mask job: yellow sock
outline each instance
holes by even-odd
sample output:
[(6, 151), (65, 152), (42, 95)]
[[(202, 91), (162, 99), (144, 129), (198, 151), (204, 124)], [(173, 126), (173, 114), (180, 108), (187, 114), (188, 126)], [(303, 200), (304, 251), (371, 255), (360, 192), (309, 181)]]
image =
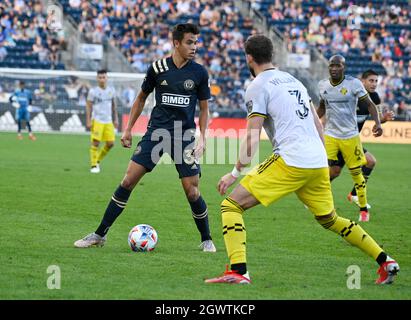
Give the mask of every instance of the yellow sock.
[(229, 259), (231, 264), (242, 263), (246, 263), (246, 232), (242, 215), (244, 211), (237, 202), (228, 197), (221, 203), (221, 207), (223, 230), (223, 234), (226, 248)]
[(102, 160), (107, 154), (110, 150), (111, 149), (106, 146), (108, 145), (104, 145), (103, 149), (102, 147), (98, 155), (98, 159), (97, 162), (101, 162)]
[(91, 145), (90, 148), (90, 159), (91, 165), (92, 167), (97, 165), (97, 159), (98, 151), (98, 147), (97, 147), (93, 145)]
[(334, 212), (332, 217), (328, 219), (320, 219), (319, 220), (317, 216), (317, 221), (325, 228), (330, 230), (340, 235), (348, 242), (353, 245), (357, 247), (376, 260), (379, 255), (383, 250), (375, 241), (372, 237), (365, 232), (361, 226), (354, 222), (344, 218), (340, 217)]
[(351, 174), (353, 180), (355, 184), (355, 187), (357, 194), (360, 207), (362, 208), (366, 207), (367, 203), (366, 190), (366, 182), (364, 177), (362, 173), (361, 167), (356, 167), (358, 168), (350, 168), (349, 170)]

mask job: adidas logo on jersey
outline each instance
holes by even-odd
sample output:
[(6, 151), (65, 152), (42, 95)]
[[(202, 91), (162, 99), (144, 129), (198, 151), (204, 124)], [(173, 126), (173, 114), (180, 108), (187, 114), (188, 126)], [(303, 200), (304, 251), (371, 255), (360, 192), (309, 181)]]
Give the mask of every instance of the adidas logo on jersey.
[(163, 80), (161, 83), (162, 86), (167, 86), (168, 84), (166, 80)]

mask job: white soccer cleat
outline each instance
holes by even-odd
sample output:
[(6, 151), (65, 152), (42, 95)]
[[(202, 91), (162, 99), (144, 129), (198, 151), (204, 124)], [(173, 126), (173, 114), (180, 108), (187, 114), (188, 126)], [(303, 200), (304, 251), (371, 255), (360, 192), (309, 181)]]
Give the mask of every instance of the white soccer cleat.
[(79, 240), (77, 240), (74, 244), (75, 247), (80, 248), (87, 248), (95, 246), (96, 247), (103, 247), (106, 241), (106, 236), (102, 237), (99, 235), (95, 233), (90, 233), (92, 234), (89, 234), (83, 238)]
[(92, 167), (90, 170), (91, 173), (100, 173), (100, 167), (97, 163), (97, 165)]
[(216, 247), (214, 245), (212, 240), (205, 240), (207, 241), (203, 241), (199, 246), (201, 250), (202, 249), (203, 252), (216, 252)]

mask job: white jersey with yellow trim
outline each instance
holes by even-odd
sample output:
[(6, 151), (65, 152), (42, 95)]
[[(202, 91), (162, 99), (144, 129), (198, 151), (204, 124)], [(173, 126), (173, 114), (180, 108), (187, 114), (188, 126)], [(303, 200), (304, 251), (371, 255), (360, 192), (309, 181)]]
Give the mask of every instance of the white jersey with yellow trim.
[(112, 103), (115, 96), (115, 88), (108, 86), (104, 89), (98, 86), (90, 89), (86, 100), (92, 102), (92, 119), (94, 119), (101, 123), (112, 123)]
[(324, 100), (325, 104), (325, 113), (326, 121), (324, 133), (335, 138), (344, 139), (348, 139), (358, 135), (359, 134), (357, 122), (356, 111), (358, 100), (366, 97), (368, 94), (362, 83), (359, 79), (346, 75), (341, 82), (335, 85), (331, 84), (330, 79), (324, 79), (319, 82), (319, 91), (320, 99)]
[(288, 73), (280, 71), (276, 69), (270, 69), (260, 73), (251, 83), (246, 90), (245, 99), (248, 113), (248, 117), (260, 116), (265, 118), (263, 126), (273, 146), (274, 153), (279, 154), (284, 160), (287, 165), (302, 168), (323, 168), (328, 166), (326, 151), (315, 126), (313, 115), (310, 106), (310, 99), (307, 90), (301, 82)]

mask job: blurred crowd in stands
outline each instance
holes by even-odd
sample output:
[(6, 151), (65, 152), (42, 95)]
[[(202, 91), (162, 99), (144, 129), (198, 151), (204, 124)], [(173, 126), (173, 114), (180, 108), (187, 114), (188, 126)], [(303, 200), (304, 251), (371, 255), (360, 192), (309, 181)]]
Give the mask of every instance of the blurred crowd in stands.
[[(250, 35), (258, 32), (251, 18), (240, 13), (233, 0), (151, 0), (60, 0), (64, 13), (72, 18), (87, 43), (111, 44), (119, 48), (136, 72), (145, 73), (150, 63), (171, 53), (173, 47), (170, 38), (171, 26), (185, 22), (197, 23), (201, 28), (196, 61), (205, 65), (209, 72), (212, 95), (211, 108), (216, 111), (223, 109), (239, 110), (243, 108), (245, 89), (250, 81), (250, 77), (242, 50), (244, 40)], [(382, 75), (378, 90), (385, 104), (399, 115), (406, 114), (411, 105), (411, 11), (407, 0), (360, 0), (351, 2), (339, 0), (248, 0), (250, 7), (266, 17), (269, 25), (274, 26), (286, 41), (290, 53), (308, 54), (317, 49), (327, 57), (339, 52), (347, 58), (347, 73), (357, 76), (370, 67)], [(63, 69), (58, 52), (65, 47), (64, 33), (48, 32), (43, 8), (40, 1), (28, 0), (2, 0), (0, 4), (0, 66), (34, 67)], [(120, 94), (130, 107), (137, 88), (128, 87)], [(76, 84), (66, 83), (66, 92), (68, 87)]]
[(47, 16), (41, 1), (29, 0), (2, 0), (0, 3), (0, 62), (2, 66), (9, 67), (21, 67), (49, 69), (65, 69), (60, 63), (60, 51), (65, 48), (64, 32), (52, 33), (48, 31), (46, 22)]
[(378, 90), (386, 105), (395, 111), (399, 117), (405, 116), (404, 111), (406, 105), (411, 106), (411, 9), (408, 0), (365, 0), (353, 1), (331, 0), (304, 1), (300, 0), (249, 0), (252, 8), (263, 13), (271, 23), (281, 31), (290, 52), (302, 54), (310, 53), (314, 47), (328, 57), (339, 52), (347, 58), (347, 72), (357, 77), (364, 71), (371, 68), (378, 72), (382, 76)]

